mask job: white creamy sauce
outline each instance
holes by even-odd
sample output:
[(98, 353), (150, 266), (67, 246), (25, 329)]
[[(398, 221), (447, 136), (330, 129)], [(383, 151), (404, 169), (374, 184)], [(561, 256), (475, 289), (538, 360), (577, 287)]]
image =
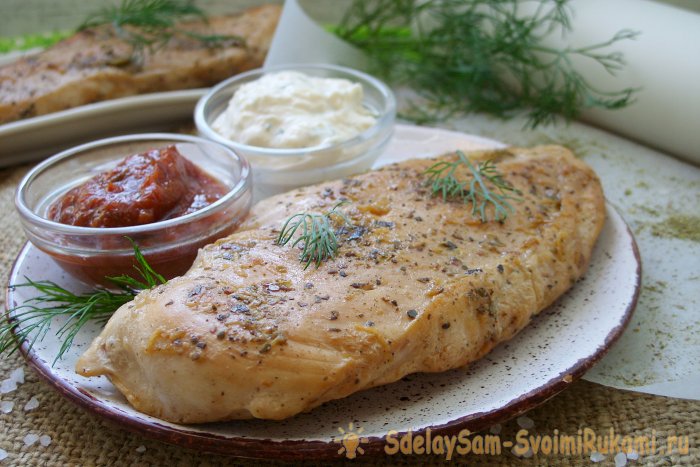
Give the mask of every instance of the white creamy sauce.
[(361, 85), (344, 79), (312, 77), (296, 71), (285, 71), (265, 75), (260, 79), (243, 85), (235, 92), (226, 109), (213, 123), (214, 130), (230, 140), (253, 146), (272, 148), (304, 148), (339, 143), (353, 138), (376, 123), (376, 117), (371, 110), (363, 106), (363, 89)]

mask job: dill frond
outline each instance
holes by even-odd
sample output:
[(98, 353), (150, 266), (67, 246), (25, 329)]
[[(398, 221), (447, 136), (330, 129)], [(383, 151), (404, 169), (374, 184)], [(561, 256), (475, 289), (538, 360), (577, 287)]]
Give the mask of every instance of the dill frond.
[[(302, 249), (300, 256), (300, 261), (305, 264), (304, 269), (308, 268), (313, 262), (318, 268), (322, 262), (335, 257), (339, 247), (338, 238), (333, 223), (333, 216), (345, 224), (351, 224), (348, 218), (339, 208), (349, 201), (341, 201), (324, 214), (304, 212), (295, 214), (286, 220), (275, 242), (277, 245), (284, 246), (291, 242), (291, 248), (301, 243)], [(295, 235), (299, 230), (300, 235), (292, 242)]]
[[(616, 43), (637, 37), (637, 32), (622, 30), (607, 41), (589, 46), (553, 48), (544, 45), (544, 38), (553, 33), (566, 33), (571, 27), (568, 0), (366, 0), (354, 0), (335, 31), (339, 36), (365, 51), (372, 61), (375, 73), (396, 85), (408, 85), (426, 100), (427, 104), (410, 105), (402, 117), (421, 123), (443, 120), (460, 113), (483, 112), (505, 118), (523, 111), (527, 113), (529, 128), (554, 121), (558, 115), (568, 120), (578, 116), (582, 109), (591, 108), (619, 109), (632, 103), (637, 88), (628, 88), (612, 91), (598, 89), (575, 69), (573, 59), (578, 57), (593, 61), (612, 75), (624, 67), (624, 58), (620, 53), (607, 50)], [(530, 13), (523, 12), (526, 5), (533, 7)]]
[[(428, 177), (425, 183), (429, 186), (432, 196), (441, 196), (444, 202), (451, 198), (461, 199), (472, 206), (472, 214), (479, 216), (482, 222), (489, 222), (487, 210), (489, 205), (493, 206), (494, 212), (493, 220), (503, 222), (509, 214), (516, 211), (509, 201), (521, 200), (518, 196), (523, 194), (502, 177), (493, 161), (489, 160), (474, 165), (461, 151), (457, 151), (458, 158), (455, 162), (440, 161), (429, 167), (424, 173)], [(460, 181), (456, 174), (457, 168), (462, 165), (466, 166), (470, 173), (470, 181)]]
[(28, 300), (23, 304), (8, 310), (4, 320), (0, 325), (0, 354), (15, 352), (23, 343), (28, 342), (28, 350), (42, 340), (51, 327), (53, 320), (59, 317), (67, 317), (66, 322), (55, 332), (61, 344), (53, 363), (61, 359), (70, 348), (76, 335), (88, 322), (95, 321), (103, 325), (118, 308), (130, 301), (141, 291), (166, 282), (165, 278), (153, 270), (136, 244), (132, 242), (136, 263), (135, 268), (143, 281), (124, 276), (106, 278), (121, 290), (113, 291), (100, 287), (82, 294), (76, 294), (50, 281), (34, 281), (25, 277), (26, 282), (9, 286), (13, 288), (29, 287), (37, 291), (38, 295)]

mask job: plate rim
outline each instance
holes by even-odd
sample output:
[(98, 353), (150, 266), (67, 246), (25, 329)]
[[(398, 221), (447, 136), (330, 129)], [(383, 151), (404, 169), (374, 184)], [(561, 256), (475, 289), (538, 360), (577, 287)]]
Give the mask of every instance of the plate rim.
[(183, 90), (158, 92), (130, 95), (108, 100), (96, 102), (37, 116), (0, 124), (0, 137), (9, 137), (21, 132), (34, 131), (48, 125), (64, 124), (66, 120), (70, 121), (116, 111), (127, 110), (144, 106), (163, 103), (169, 104), (182, 101), (195, 103), (200, 98), (210, 89), (207, 88), (195, 88)]
[[(337, 443), (320, 440), (276, 440), (260, 438), (231, 437), (189, 430), (185, 424), (175, 427), (141, 419), (128, 413), (110, 407), (86, 391), (72, 385), (53, 374), (49, 363), (41, 361), (35, 353), (29, 350), (29, 344), (25, 342), (18, 348), (28, 365), (35, 371), (55, 390), (64, 397), (87, 411), (131, 432), (170, 444), (206, 452), (244, 458), (290, 460), (339, 458)], [(412, 431), (413, 435), (424, 434), (430, 429), (431, 435), (455, 435), (465, 429), (475, 433), (519, 415), (540, 405), (561, 392), (584, 375), (586, 371), (603, 358), (626, 329), (636, 307), (641, 289), (642, 263), (636, 240), (629, 226), (617, 208), (606, 200), (605, 205), (607, 210), (617, 216), (622, 225), (636, 262), (634, 291), (620, 322), (607, 333), (604, 343), (593, 353), (578, 360), (575, 364), (536, 388), (490, 411), (473, 413), (458, 417), (439, 425), (429, 426)], [(12, 291), (9, 283), (15, 275), (20, 261), (32, 246), (27, 240), (14, 260), (9, 271), (3, 319), (8, 320)], [(386, 444), (384, 436), (369, 436), (362, 445), (366, 456), (381, 455)], [(396, 437), (404, 436), (408, 431), (397, 431)]]

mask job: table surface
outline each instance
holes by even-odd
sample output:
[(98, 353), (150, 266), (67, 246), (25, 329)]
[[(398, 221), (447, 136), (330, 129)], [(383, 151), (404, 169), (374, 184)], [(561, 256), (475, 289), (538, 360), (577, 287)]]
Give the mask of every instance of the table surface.
[[(698, 351), (697, 263), (700, 257), (698, 233), (688, 235), (662, 228), (671, 215), (700, 219), (700, 169), (677, 161), (579, 124), (543, 128), (524, 132), (521, 119), (503, 122), (479, 115), (443, 124), (447, 128), (489, 137), (517, 145), (559, 143), (569, 146), (597, 170), (601, 177), (608, 199), (619, 208), (637, 235), (644, 264), (644, 284), (638, 310), (626, 334), (650, 332), (659, 343), (665, 336), (656, 334), (654, 318), (667, 324), (665, 332), (688, 334), (685, 347), (678, 347), (671, 338), (661, 349), (640, 349), (624, 344), (616, 346), (608, 357), (589, 374), (589, 378), (609, 385), (642, 387), (661, 381), (690, 377), (700, 365)], [(146, 440), (101, 420), (63, 399), (26, 367), (17, 354), (0, 361), (0, 380), (7, 378), (12, 370), (24, 365), (27, 375), (26, 382), (15, 391), (1, 396), (2, 401), (15, 402), (11, 413), (0, 413), (0, 448), (10, 453), (4, 463), (13, 465), (62, 464), (101, 465), (105, 464), (132, 465), (138, 464), (221, 465), (228, 463), (230, 459)], [(672, 435), (689, 437), (689, 452), (643, 454), (636, 462), (653, 465), (698, 465), (700, 461), (700, 402), (645, 394), (612, 388), (580, 380), (563, 393), (526, 415), (535, 423), (529, 434), (553, 435), (555, 431), (574, 435), (586, 426), (601, 435), (613, 430), (623, 436), (655, 435), (660, 446)], [(0, 170), (0, 276), (3, 285), (14, 260), (25, 240), (13, 204), (14, 189), (29, 166)], [(524, 465), (591, 465), (590, 454), (566, 456), (542, 455), (518, 461)], [(500, 456), (470, 455), (466, 459), (471, 465), (512, 465), (517, 458), (507, 449)], [(51, 436), (51, 444), (26, 446), (22, 439), (28, 434)], [(500, 426), (502, 439), (514, 439), (519, 426), (517, 419)], [(420, 456), (401, 458), (394, 456), (393, 462), (418, 463), (441, 458)], [(22, 409), (32, 397), (38, 398), (38, 407), (30, 411)], [(613, 454), (606, 454), (604, 465), (614, 465)], [(639, 351), (647, 352), (639, 359)]]

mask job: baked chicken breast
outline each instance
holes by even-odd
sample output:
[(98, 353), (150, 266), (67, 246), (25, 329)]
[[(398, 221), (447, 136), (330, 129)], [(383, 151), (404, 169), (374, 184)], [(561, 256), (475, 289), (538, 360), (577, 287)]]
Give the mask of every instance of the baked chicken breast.
[[(504, 222), (482, 222), (465, 202), (432, 197), (423, 172), (437, 160), (412, 160), (351, 178), (299, 189), (260, 202), (240, 231), (202, 249), (188, 274), (138, 295), (135, 300), (119, 309), (77, 363), (77, 372), (85, 376), (106, 375), (137, 410), (172, 422), (192, 423), (251, 418), (283, 419), (366, 388), (393, 382), (414, 372), (440, 372), (473, 362), (524, 328), (532, 316), (551, 304), (584, 274), (604, 220), (604, 196), (596, 174), (566, 149), (554, 146), (469, 154), (473, 160), (493, 159), (506, 180), (522, 192), (521, 201), (513, 201), (514, 210)], [(325, 212), (344, 198), (350, 202), (341, 208), (352, 225), (339, 226), (340, 246), (336, 258), (304, 269), (298, 247), (275, 245), (280, 228), (289, 216), (304, 211)], [(457, 177), (468, 178), (467, 169), (462, 166)], [(454, 153), (438, 160), (454, 160)]]
[[(237, 73), (261, 66), (269, 48), (281, 11), (279, 5), (267, 5), (247, 10), (237, 15), (213, 17), (206, 21), (182, 23), (177, 27), (183, 31), (209, 35), (232, 36), (232, 41), (225, 41), (214, 47), (208, 47), (199, 40), (184, 36), (171, 39), (165, 46), (152, 51), (146, 50), (142, 56), (133, 54), (133, 47), (108, 26), (97, 27), (82, 31), (38, 54), (23, 58), (0, 68), (0, 124), (59, 111), (99, 101), (138, 94), (210, 86)], [(234, 36), (243, 40), (233, 40)]]

